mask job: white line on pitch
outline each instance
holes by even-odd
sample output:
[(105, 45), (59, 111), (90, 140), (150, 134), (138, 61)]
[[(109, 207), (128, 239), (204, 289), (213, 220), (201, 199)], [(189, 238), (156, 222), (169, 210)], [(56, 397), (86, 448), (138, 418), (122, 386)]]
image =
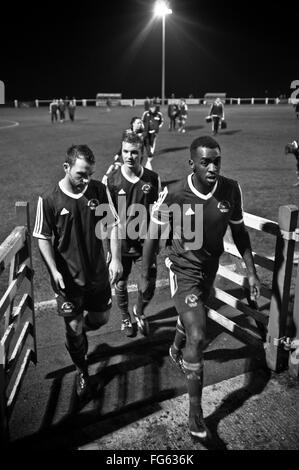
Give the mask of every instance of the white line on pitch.
[(0, 129), (10, 128), (14, 127), (19, 126), (19, 122), (7, 120), (3, 121), (5, 122), (9, 122), (13, 124), (7, 125), (1, 126), (0, 124)]
[[(51, 300), (43, 301), (35, 303), (35, 307), (36, 309), (45, 308), (50, 308), (56, 306), (56, 301), (57, 300), (53, 299)], [(164, 287), (169, 286), (169, 279), (158, 279), (156, 283), (156, 288), (160, 288)], [(136, 284), (129, 284), (128, 287), (128, 292), (136, 292), (138, 288)], [(115, 290), (116, 289), (112, 288), (112, 295), (115, 295)]]

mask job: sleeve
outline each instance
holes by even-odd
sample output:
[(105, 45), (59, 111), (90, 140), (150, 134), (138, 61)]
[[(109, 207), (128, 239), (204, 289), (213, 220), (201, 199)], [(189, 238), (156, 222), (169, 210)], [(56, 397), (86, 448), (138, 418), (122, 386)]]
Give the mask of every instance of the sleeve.
[(167, 186), (165, 186), (165, 188), (160, 193), (158, 199), (153, 205), (151, 215), (151, 220), (155, 223), (159, 225), (164, 225), (168, 223), (170, 219), (170, 212), (169, 208), (170, 202), (170, 197)]
[(51, 239), (53, 232), (55, 224), (54, 214), (54, 210), (49, 198), (39, 197), (37, 205), (35, 223), (33, 232), (33, 236), (40, 239)]
[(109, 188), (109, 179), (106, 188), (106, 195), (107, 201), (104, 201), (108, 203), (109, 207), (110, 214), (108, 214), (109, 216), (109, 220), (111, 217), (111, 222), (108, 226), (112, 227), (119, 224), (120, 220), (111, 195)]
[(164, 123), (164, 120), (163, 115), (160, 111), (160, 120), (159, 127), (162, 127)]
[(234, 207), (230, 218), (229, 223), (234, 225), (243, 223), (243, 203), (242, 192), (240, 186), (236, 182), (236, 186), (234, 187), (233, 200)]

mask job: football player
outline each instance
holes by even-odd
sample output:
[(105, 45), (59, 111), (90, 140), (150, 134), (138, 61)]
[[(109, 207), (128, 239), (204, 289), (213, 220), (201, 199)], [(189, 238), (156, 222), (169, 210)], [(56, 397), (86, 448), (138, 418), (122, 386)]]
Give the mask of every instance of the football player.
[[(133, 263), (142, 262), (142, 254), (143, 244), (150, 218), (150, 208), (157, 200), (160, 189), (160, 180), (158, 175), (140, 164), (143, 141), (139, 134), (132, 132), (125, 132), (123, 135), (121, 148), (123, 164), (107, 176), (107, 184), (113, 203), (117, 210), (122, 227), (126, 228), (122, 237), (121, 256), (123, 267), (123, 274), (115, 285), (116, 300), (121, 316), (121, 331), (127, 336), (133, 336), (134, 332), (129, 307), (127, 285), (129, 276), (131, 272)], [(154, 293), (156, 277), (156, 264), (154, 259), (149, 268), (149, 284), (143, 293), (139, 288), (137, 304), (133, 306), (133, 313), (139, 329), (142, 334), (147, 335), (149, 331), (148, 322), (143, 313), (146, 306), (151, 299)], [(136, 222), (136, 213), (139, 209), (142, 213), (140, 220)]]
[(296, 159), (296, 168), (297, 182), (292, 186), (299, 186), (299, 146), (298, 141), (294, 140), (293, 142), (289, 143), (285, 146), (285, 154), (293, 154)]
[[(120, 259), (120, 243), (117, 236), (118, 218), (107, 189), (102, 183), (92, 179), (95, 163), (95, 158), (90, 148), (85, 145), (73, 145), (67, 151), (64, 167), (64, 176), (52, 189), (41, 196), (38, 201), (33, 236), (37, 237), (39, 249), (50, 274), (51, 283), (56, 295), (58, 313), (64, 320), (66, 336), (66, 347), (77, 370), (76, 381), (76, 392), (80, 399), (90, 390), (86, 357), (88, 346), (86, 331), (97, 329), (108, 321), (109, 313), (112, 304), (109, 273), (113, 284), (121, 276), (122, 270)], [(108, 272), (102, 241), (96, 233), (98, 226), (103, 218), (97, 211), (102, 207), (109, 214), (111, 229), (111, 248), (112, 258)], [(86, 317), (82, 314), (87, 311)]]
[(223, 252), (223, 238), (229, 224), (232, 232), (233, 239), (246, 265), (251, 299), (254, 300), (259, 296), (260, 286), (253, 260), (249, 236), (243, 221), (243, 212), (241, 191), (237, 182), (220, 175), (221, 159), (221, 150), (219, 145), (211, 136), (202, 136), (194, 140), (191, 145), (189, 162), (192, 172), (180, 181), (165, 187), (152, 211), (152, 221), (143, 251), (144, 270), (142, 274), (142, 288), (145, 289), (149, 281), (148, 269), (152, 259), (157, 254), (158, 240), (163, 234), (163, 228), (170, 226), (171, 240), (168, 241), (168, 254), (167, 265), (170, 270), (170, 280), (171, 292), (178, 315), (177, 327), (174, 341), (170, 348), (170, 358), (185, 375), (189, 397), (189, 428), (192, 435), (205, 441), (209, 436), (209, 432), (204, 421), (201, 402), (203, 382), (203, 351), (206, 344), (206, 309), (205, 304), (216, 276), (220, 256)]

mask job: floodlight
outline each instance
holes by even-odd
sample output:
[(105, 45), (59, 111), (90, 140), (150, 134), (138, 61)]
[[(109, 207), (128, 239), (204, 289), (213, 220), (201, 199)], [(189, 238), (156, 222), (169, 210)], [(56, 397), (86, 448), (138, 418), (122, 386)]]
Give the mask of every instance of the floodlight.
[(154, 12), (156, 17), (164, 17), (169, 14), (172, 14), (172, 11), (167, 5), (164, 1), (158, 0), (155, 5)]

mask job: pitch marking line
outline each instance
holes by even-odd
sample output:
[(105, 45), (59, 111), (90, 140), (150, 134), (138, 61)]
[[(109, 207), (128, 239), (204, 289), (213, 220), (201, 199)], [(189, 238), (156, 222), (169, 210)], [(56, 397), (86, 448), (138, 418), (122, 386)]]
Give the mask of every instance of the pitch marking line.
[[(53, 300), (43, 301), (35, 303), (35, 308), (38, 309), (51, 308), (56, 306), (56, 299), (51, 299)], [(156, 281), (156, 288), (160, 288), (169, 286), (169, 279), (161, 279)], [(136, 292), (138, 289), (137, 284), (129, 284), (128, 287), (128, 292)], [(116, 289), (112, 288), (112, 296), (116, 295), (115, 294), (115, 290)]]
[[(15, 121), (6, 120), (4, 121), (0, 121), (0, 129), (10, 128), (15, 127), (20, 125), (20, 123)], [(7, 122), (12, 124), (6, 125), (1, 125), (1, 122)]]

